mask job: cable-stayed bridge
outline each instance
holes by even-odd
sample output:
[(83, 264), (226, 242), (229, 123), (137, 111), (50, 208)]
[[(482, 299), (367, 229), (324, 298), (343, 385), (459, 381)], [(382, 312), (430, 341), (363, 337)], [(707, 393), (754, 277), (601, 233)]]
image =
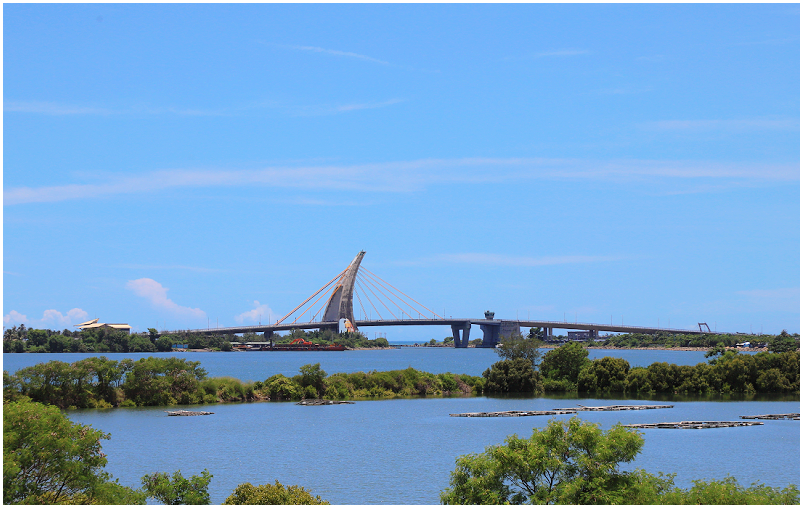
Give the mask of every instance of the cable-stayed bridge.
[[(182, 331), (207, 334), (264, 333), (265, 338), (270, 338), (274, 332), (298, 329), (329, 329), (333, 331), (355, 331), (364, 327), (450, 325), (456, 347), (462, 348), (468, 345), (472, 324), (478, 325), (483, 333), (482, 347), (495, 347), (505, 337), (519, 334), (522, 327), (538, 327), (543, 329), (546, 336), (552, 336), (555, 329), (588, 331), (590, 337), (596, 338), (600, 332), (695, 334), (711, 333), (707, 326), (707, 331), (698, 330), (557, 321), (523, 320), (494, 320), (494, 313), (487, 311), (483, 318), (447, 318), (437, 314), (365, 268), (360, 265), (366, 252), (362, 250), (346, 268), (294, 309), (273, 324), (249, 326), (208, 328)], [(354, 311), (354, 296), (361, 312), (362, 319), (356, 319)]]

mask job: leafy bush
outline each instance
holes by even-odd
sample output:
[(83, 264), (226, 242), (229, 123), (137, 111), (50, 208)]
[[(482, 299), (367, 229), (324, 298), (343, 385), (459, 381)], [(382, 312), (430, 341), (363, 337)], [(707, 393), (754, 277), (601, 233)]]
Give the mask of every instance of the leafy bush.
[(226, 500), (223, 504), (228, 505), (325, 505), (330, 503), (324, 501), (318, 496), (314, 496), (302, 487), (293, 485), (287, 486), (282, 485), (276, 480), (274, 485), (269, 484), (254, 486), (249, 483), (240, 484)]

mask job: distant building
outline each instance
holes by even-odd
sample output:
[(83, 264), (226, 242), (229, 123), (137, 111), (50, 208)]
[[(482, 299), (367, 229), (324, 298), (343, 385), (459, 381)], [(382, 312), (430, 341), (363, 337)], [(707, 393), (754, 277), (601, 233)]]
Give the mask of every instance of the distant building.
[(109, 323), (98, 323), (99, 319), (95, 317), (95, 319), (82, 323), (73, 326), (78, 327), (81, 331), (89, 329), (104, 328), (114, 329), (122, 331), (128, 334), (130, 334), (132, 328), (129, 324)]
[(587, 340), (591, 338), (591, 331), (569, 331), (568, 334), (568, 340)]

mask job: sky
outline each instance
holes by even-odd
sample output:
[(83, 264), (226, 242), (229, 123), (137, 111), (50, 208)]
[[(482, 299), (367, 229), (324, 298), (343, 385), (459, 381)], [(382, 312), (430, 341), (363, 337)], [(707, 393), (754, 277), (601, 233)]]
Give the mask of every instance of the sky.
[[(492, 309), (496, 319), (531, 319), (695, 328), (700, 321), (721, 332), (800, 333), (800, 8), (795, 4), (743, 5), (568, 5), (36, 4), (3, 5), (3, 324), (60, 330), (89, 319), (169, 330), (275, 322), (342, 271), (361, 249), (367, 251), (362, 266), (440, 315), (475, 319)], [(450, 327), (365, 328), (392, 341), (444, 339)]]

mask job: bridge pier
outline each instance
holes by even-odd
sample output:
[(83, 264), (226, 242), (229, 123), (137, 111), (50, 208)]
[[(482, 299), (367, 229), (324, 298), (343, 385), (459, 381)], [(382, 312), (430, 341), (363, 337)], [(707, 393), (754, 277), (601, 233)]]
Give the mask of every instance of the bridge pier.
[[(455, 348), (468, 348), (469, 340), (471, 325), (468, 321), (465, 325), (451, 325), (451, 329), (455, 344)], [(463, 330), (463, 334), (461, 333)]]

